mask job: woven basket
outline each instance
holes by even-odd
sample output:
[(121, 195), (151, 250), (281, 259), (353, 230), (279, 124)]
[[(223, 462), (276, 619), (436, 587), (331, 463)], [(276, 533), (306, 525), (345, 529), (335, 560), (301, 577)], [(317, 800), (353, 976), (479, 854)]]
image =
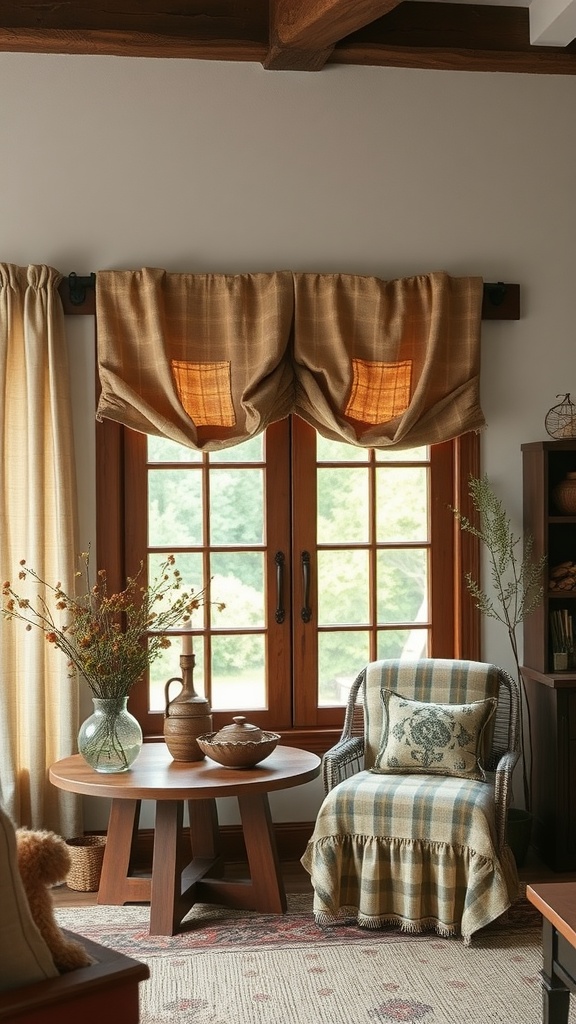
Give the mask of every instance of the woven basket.
[(99, 889), (101, 872), (106, 840), (106, 836), (89, 835), (66, 840), (71, 859), (71, 866), (66, 879), (66, 883), (69, 888), (77, 891), (94, 892)]

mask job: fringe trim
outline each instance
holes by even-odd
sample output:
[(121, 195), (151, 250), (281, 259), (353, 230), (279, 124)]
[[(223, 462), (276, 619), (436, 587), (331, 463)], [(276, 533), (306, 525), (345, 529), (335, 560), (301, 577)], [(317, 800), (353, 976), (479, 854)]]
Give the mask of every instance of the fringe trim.
[(461, 936), (465, 945), (470, 945), (471, 936), (462, 934), (457, 924), (447, 925), (432, 917), (422, 919), (417, 921), (406, 919), (398, 915), (367, 916), (358, 912), (358, 908), (347, 907), (340, 909), (337, 915), (326, 912), (315, 912), (314, 917), (316, 924), (323, 929), (348, 924), (354, 924), (369, 931), (381, 929), (388, 926), (396, 926), (403, 933), (416, 935), (431, 931), (444, 938), (452, 938)]

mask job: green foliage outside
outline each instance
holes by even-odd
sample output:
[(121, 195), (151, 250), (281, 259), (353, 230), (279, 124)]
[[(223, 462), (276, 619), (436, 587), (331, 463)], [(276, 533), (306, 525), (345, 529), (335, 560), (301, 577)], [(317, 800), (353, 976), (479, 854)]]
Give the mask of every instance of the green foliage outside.
[[(421, 466), (397, 467), (382, 460), (377, 469), (376, 506), (378, 540), (393, 545), (377, 554), (377, 612), (379, 624), (394, 627), (380, 632), (379, 657), (399, 656), (410, 637), (410, 624), (427, 615), (427, 469)], [(331, 544), (363, 545), (368, 541), (368, 471), (360, 463), (355, 467), (321, 467), (318, 476), (318, 540), (329, 549), (319, 551), (319, 626), (367, 625), (369, 618), (369, 569), (367, 552), (360, 547), (330, 551)], [(210, 488), (210, 542), (230, 546), (263, 544), (263, 469), (257, 465), (248, 470), (221, 465), (211, 457)], [(184, 469), (153, 469), (149, 474), (149, 536), (151, 544), (196, 545), (202, 543), (200, 462), (194, 460)], [(264, 569), (262, 552), (213, 553), (211, 567), (213, 600), (226, 603), (222, 614), (213, 612), (216, 629), (262, 629), (264, 624)], [(321, 632), (320, 655), (321, 702), (341, 701), (338, 681), (343, 676), (353, 676), (368, 654), (366, 631)], [(242, 665), (243, 672), (263, 674), (261, 635), (234, 635), (234, 645), (214, 644), (213, 668), (215, 677), (226, 677)], [(194, 554), (177, 559), (187, 583), (186, 568), (201, 567)], [(221, 463), (233, 453), (240, 460), (243, 445), (218, 455)], [(414, 548), (394, 547), (395, 542), (414, 542)], [(345, 445), (337, 445), (341, 458), (349, 457)], [(191, 585), (201, 588), (201, 578), (192, 578)]]

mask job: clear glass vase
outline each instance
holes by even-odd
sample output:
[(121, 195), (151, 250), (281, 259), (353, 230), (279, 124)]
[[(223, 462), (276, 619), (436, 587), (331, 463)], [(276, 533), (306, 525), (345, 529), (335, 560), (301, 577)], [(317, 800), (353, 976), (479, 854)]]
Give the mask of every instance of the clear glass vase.
[(118, 773), (128, 770), (135, 760), (141, 748), (143, 740), (142, 730), (137, 720), (127, 709), (127, 696), (109, 699), (93, 698), (94, 712), (81, 726), (78, 736), (78, 750), (87, 763), (96, 771), (102, 773)]

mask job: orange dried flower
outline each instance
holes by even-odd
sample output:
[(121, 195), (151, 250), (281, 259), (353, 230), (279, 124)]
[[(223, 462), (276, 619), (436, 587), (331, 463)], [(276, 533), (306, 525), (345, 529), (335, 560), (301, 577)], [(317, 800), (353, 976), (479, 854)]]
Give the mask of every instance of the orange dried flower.
[[(21, 570), (18, 576), (39, 588), (36, 603), (28, 597), (17, 595), (8, 579), (3, 586), (4, 605), (0, 608), (1, 614), (8, 619), (20, 618), (28, 631), (34, 626), (42, 630), (47, 640), (65, 653), (72, 674), (78, 671), (85, 679), (95, 697), (116, 698), (125, 696), (151, 663), (171, 642), (168, 633), (189, 623), (193, 611), (208, 600), (208, 586), (199, 592), (183, 590), (181, 573), (175, 566), (175, 557), (169, 554), (160, 565), (158, 575), (148, 584), (143, 583), (144, 568), (142, 563), (136, 576), (129, 577), (124, 589), (111, 595), (107, 591), (107, 575), (104, 569), (98, 570), (96, 584), (91, 581), (89, 551), (82, 554), (83, 571), (75, 573), (75, 578), (84, 578), (84, 594), (72, 597), (63, 592), (60, 580), (53, 587), (31, 569)], [(23, 558), (19, 565), (27, 565)], [(49, 605), (52, 600), (54, 613)]]

